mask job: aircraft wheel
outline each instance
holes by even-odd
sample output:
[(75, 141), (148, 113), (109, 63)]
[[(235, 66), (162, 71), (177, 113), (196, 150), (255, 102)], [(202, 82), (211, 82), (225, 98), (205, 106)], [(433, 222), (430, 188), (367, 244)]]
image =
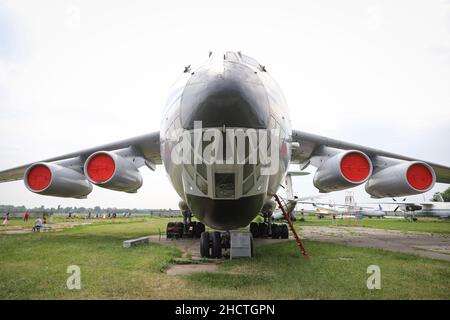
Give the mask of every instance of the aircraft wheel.
[(222, 257), (222, 252), (221, 235), (219, 231), (214, 231), (212, 234), (212, 245), (211, 256), (212, 258), (216, 258), (218, 259)]
[(259, 232), (259, 237), (263, 238), (267, 237), (268, 231), (268, 227), (266, 223), (259, 223), (258, 228), (259, 226), (258, 234)]
[(210, 236), (209, 232), (202, 232), (200, 238), (200, 251), (201, 257), (208, 258), (210, 257), (210, 252), (209, 248), (210, 242)]
[(271, 235), (272, 239), (276, 239), (279, 238), (280, 232), (280, 226), (276, 225), (278, 224), (273, 224), (272, 227), (272, 233)]
[(288, 227), (286, 224), (282, 224), (284, 225), (281, 225), (281, 238), (283, 239), (287, 239), (289, 238), (289, 234)]
[(259, 228), (257, 223), (256, 222), (252, 222), (250, 225), (250, 231), (252, 235), (253, 238), (258, 238), (259, 234)]
[(176, 222), (175, 224), (177, 236), (178, 238), (182, 238), (183, 236), (184, 228), (184, 224), (181, 222)]
[(201, 233), (205, 230), (202, 230), (202, 224), (199, 222), (193, 222), (194, 226), (193, 231), (193, 237), (195, 238), (199, 238), (201, 237)]
[(166, 237), (170, 239), (171, 237), (172, 239), (173, 235), (174, 222), (170, 222), (167, 224), (166, 231)]

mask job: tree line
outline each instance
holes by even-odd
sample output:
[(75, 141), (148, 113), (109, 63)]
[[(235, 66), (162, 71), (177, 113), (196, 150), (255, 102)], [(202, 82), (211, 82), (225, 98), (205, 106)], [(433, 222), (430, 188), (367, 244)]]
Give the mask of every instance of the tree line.
[(43, 206), (43, 205), (39, 207), (29, 208), (23, 205), (19, 206), (9, 205), (0, 205), (0, 213), (4, 213), (9, 212), (12, 214), (17, 213), (23, 213), (27, 211), (30, 213), (41, 214), (48, 214), (50, 215), (55, 213), (64, 214), (75, 213), (79, 214), (83, 214), (91, 212), (93, 214), (126, 213), (137, 214), (135, 213), (152, 215), (155, 214), (175, 214), (179, 213), (179, 209), (173, 210), (171, 208), (167, 209), (159, 209), (137, 208), (129, 209), (131, 208), (119, 208), (113, 207), (103, 208), (99, 206), (91, 207), (66, 207), (58, 206), (57, 208), (53, 207), (47, 207)]

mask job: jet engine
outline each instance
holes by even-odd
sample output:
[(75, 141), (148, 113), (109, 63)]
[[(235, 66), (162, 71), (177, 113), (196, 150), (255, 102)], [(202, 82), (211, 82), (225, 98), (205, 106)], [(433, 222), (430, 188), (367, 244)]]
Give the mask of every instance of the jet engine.
[(143, 180), (137, 167), (129, 160), (113, 152), (100, 151), (91, 155), (85, 162), (84, 169), (85, 174), (89, 181), (98, 186), (113, 190), (134, 193), (142, 186)]
[(435, 171), (426, 163), (418, 161), (413, 162), (402, 162), (381, 170), (372, 175), (366, 184), (365, 187), (366, 192), (375, 198), (392, 197), (415, 195), (429, 191), (434, 186), (436, 179)]
[(35, 163), (26, 170), (24, 177), (25, 186), (31, 191), (38, 194), (61, 197), (84, 198), (92, 191), (92, 185), (86, 178), (84, 175), (76, 171), (54, 163)]
[(369, 157), (365, 154), (359, 151), (353, 150), (343, 152), (339, 153), (326, 160), (318, 169), (315, 174), (313, 181), (315, 187), (319, 189), (320, 192), (329, 192), (343, 190), (349, 188), (354, 187), (363, 183), (369, 178), (372, 172), (372, 163)]

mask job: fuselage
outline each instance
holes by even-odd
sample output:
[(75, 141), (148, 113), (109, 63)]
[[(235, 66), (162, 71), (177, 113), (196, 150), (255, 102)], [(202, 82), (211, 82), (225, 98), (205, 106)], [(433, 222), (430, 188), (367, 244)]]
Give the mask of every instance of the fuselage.
[[(251, 58), (233, 51), (225, 54), (211, 55), (206, 63), (195, 69), (188, 67), (171, 89), (160, 131), (161, 155), (166, 171), (175, 190), (196, 217), (210, 227), (220, 230), (230, 230), (248, 225), (277, 190), (286, 173), (289, 164), (291, 152), (289, 140), (291, 136), (291, 123), (285, 99), (279, 87), (266, 71), (264, 67)], [(269, 154), (270, 162), (258, 156), (263, 148)], [(268, 132), (267, 141), (261, 141), (259, 134)], [(188, 155), (185, 147), (187, 138), (192, 149)], [(241, 154), (239, 148), (243, 141), (244, 145)], [(223, 139), (222, 144), (218, 144), (219, 139)]]

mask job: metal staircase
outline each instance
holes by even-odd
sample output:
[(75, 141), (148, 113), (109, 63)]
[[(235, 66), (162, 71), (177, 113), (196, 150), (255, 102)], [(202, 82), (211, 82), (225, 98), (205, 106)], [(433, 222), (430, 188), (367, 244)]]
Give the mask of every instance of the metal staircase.
[[(293, 234), (298, 247), (303, 256), (308, 257), (308, 254), (300, 238), (297, 233), (293, 224), (290, 217), (291, 212), (286, 212), (285, 207), (286, 209), (286, 204), (282, 198), (281, 198), (276, 194), (274, 194), (274, 198), (283, 214), (283, 215), (289, 226), (291, 231)], [(291, 209), (291, 210), (295, 210), (295, 206)]]

